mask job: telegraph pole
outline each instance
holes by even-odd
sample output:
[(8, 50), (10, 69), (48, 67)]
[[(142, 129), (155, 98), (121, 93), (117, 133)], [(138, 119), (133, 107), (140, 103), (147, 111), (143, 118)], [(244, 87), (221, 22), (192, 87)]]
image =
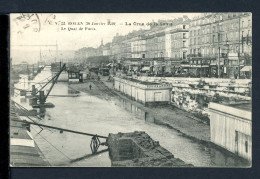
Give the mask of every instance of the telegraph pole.
[(218, 45), (218, 79), (220, 76), (220, 47)]
[(239, 40), (238, 53), (238, 78), (240, 78), (240, 16), (239, 18)]
[[(219, 44), (220, 38), (220, 33), (218, 32), (218, 78), (220, 78), (220, 42)], [(218, 31), (219, 31), (219, 25), (218, 27)]]

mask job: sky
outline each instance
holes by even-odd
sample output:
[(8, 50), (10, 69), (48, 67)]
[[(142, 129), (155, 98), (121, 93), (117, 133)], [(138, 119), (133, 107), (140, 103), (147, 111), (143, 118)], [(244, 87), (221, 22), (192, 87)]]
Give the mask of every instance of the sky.
[[(148, 22), (157, 21), (160, 19), (173, 19), (187, 15), (190, 19), (200, 14), (196, 13), (120, 13), (102, 13), (96, 14), (92, 13), (84, 14), (65, 14), (11, 14), (10, 19), (10, 25), (11, 29), (10, 32), (11, 57), (14, 63), (18, 63), (22, 61), (28, 61), (29, 63), (36, 62), (39, 58), (40, 50), (43, 55), (49, 58), (56, 56), (56, 42), (59, 58), (64, 57), (73, 58), (73, 51), (83, 47), (98, 47), (101, 43), (102, 38), (104, 43), (111, 42), (113, 37), (118, 33), (120, 35), (125, 35), (134, 30), (145, 29), (149, 29)], [(111, 21), (110, 25), (108, 25), (108, 21)], [(98, 25), (93, 25), (93, 23), (98, 23)]]

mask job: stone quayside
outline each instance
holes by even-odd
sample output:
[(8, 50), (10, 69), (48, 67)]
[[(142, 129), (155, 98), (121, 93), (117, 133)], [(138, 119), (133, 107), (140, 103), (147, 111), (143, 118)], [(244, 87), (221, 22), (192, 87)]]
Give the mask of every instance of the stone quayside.
[(109, 134), (107, 142), (109, 149), (109, 153), (111, 160), (112, 166), (117, 167), (138, 167), (142, 166), (143, 167), (193, 167), (193, 164), (187, 164), (183, 161), (178, 158), (174, 158), (174, 155), (164, 148), (160, 146), (159, 142), (152, 139), (149, 135), (142, 131), (136, 131), (131, 133), (127, 133)]

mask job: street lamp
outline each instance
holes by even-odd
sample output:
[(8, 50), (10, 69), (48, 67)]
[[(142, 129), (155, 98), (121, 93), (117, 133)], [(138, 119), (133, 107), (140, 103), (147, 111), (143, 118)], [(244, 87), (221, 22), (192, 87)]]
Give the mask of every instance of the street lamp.
[(218, 78), (220, 78), (220, 48), (221, 50), (220, 45), (220, 33), (218, 33)]
[(224, 45), (227, 49), (227, 54), (226, 52), (227, 56), (226, 54), (227, 61), (226, 70), (227, 77), (229, 77), (229, 55), (228, 57), (229, 51), (229, 46), (228, 42), (229, 42), (227, 38), (226, 40), (226, 44)]
[(164, 73), (164, 66), (163, 65), (165, 64), (162, 63), (163, 59), (163, 52), (162, 51), (160, 52), (161, 56), (161, 64), (160, 62), (161, 66), (161, 71), (163, 75)]
[(238, 80), (240, 78), (240, 43), (238, 48), (238, 46), (236, 46), (237, 53), (239, 54), (237, 54), (238, 56)]

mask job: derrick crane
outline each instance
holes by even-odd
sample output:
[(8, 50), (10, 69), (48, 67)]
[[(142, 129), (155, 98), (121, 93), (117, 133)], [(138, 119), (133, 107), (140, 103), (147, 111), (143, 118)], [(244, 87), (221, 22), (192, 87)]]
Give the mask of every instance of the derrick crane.
[[(47, 82), (38, 90), (37, 91), (34, 84), (32, 87), (32, 96), (35, 97), (31, 99), (33, 100), (32, 105), (34, 107), (41, 107), (39, 106), (40, 105), (44, 105), (50, 93), (58, 79), (63, 70), (66, 68), (66, 65), (64, 64), (58, 73), (54, 76)], [(51, 83), (51, 85), (45, 96), (44, 93), (43, 89), (49, 84)], [(39, 104), (38, 106), (37, 104), (36, 105), (38, 99), (39, 100)], [(49, 105), (51, 107), (55, 107), (53, 105)], [(40, 93), (39, 94), (39, 95), (36, 94)], [(45, 107), (49, 106), (48, 105), (46, 106)]]
[[(54, 86), (57, 81), (59, 77), (59, 76), (66, 67), (66, 65), (64, 64), (58, 73), (53, 77), (44, 85), (36, 92), (35, 93), (36, 95), (39, 91), (40, 93), (40, 97), (39, 96), (40, 100), (45, 100), (43, 101), (45, 102)], [(50, 88), (47, 93), (46, 96), (42, 96), (41, 96), (43, 91), (42, 90), (49, 84), (52, 83)], [(41, 98), (42, 97), (42, 99)]]

